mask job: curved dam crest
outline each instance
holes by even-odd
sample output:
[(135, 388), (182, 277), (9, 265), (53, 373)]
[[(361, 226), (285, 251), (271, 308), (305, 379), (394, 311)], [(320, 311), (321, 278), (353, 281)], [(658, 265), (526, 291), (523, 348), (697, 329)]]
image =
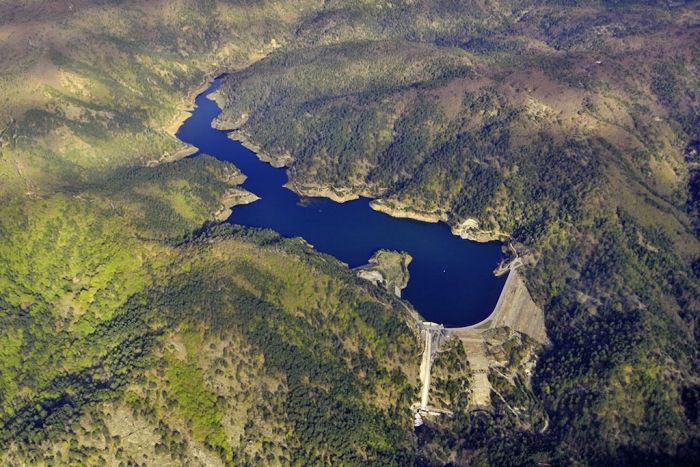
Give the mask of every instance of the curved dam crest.
[(352, 268), (366, 264), (373, 253), (380, 249), (404, 251), (413, 257), (409, 267), (410, 279), (402, 294), (427, 320), (449, 327), (462, 327), (478, 323), (490, 315), (498, 300), (506, 278), (493, 276), (493, 271), (503, 256), (500, 242), (478, 243), (464, 240), (452, 234), (446, 223), (427, 223), (409, 219), (395, 218), (371, 209), (368, 197), (342, 203), (338, 203), (326, 198), (311, 198), (301, 197), (284, 186), (288, 179), (286, 169), (273, 167), (260, 159), (240, 142), (230, 139), (227, 132), (212, 127), (212, 122), (222, 111), (208, 96), (219, 88), (223, 77), (219, 77), (203, 92), (196, 97), (194, 110), (177, 132), (177, 138), (199, 149), (192, 157), (204, 153), (237, 166), (247, 178), (241, 187), (261, 198), (253, 203), (235, 207), (227, 222), (250, 227), (269, 228), (287, 237), (302, 237), (320, 251), (331, 255), (346, 263)]

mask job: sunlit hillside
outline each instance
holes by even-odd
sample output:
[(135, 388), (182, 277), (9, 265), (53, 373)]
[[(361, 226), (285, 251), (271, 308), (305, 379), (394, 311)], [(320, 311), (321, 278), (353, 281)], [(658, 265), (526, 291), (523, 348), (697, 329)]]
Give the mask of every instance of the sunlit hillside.
[[(505, 0), (491, 2), (427, 0), (332, 0), (0, 1), (0, 462), (4, 465), (572, 465), (693, 465), (700, 457), (700, 321), (700, 11), (696, 2)], [(469, 347), (449, 340), (434, 361), (433, 396), (449, 416), (426, 416), (422, 430), (414, 431), (412, 409), (418, 399), (421, 346), (411, 306), (298, 239), (285, 239), (273, 232), (217, 223), (232, 205), (248, 199), (239, 168), (205, 155), (185, 159), (193, 150), (174, 136), (204, 85), (224, 71), (227, 75), (214, 97), (224, 110), (216, 124), (260, 153), (261, 158), (288, 167), (291, 188), (300, 193), (347, 198), (358, 194), (374, 198), (373, 207), (395, 215), (443, 220), (465, 238), (506, 240), (536, 305), (543, 308), (550, 346), (509, 328), (493, 329), (483, 340), (490, 364), (480, 370), (490, 405), (475, 408), (476, 370), (469, 366)]]

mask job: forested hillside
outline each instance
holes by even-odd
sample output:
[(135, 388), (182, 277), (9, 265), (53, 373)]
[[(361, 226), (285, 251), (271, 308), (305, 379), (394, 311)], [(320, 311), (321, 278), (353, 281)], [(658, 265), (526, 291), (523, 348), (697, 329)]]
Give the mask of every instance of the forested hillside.
[[(688, 464), (700, 458), (700, 375), (698, 369), (700, 287), (699, 192), (700, 13), (695, 2), (505, 0), (492, 2), (424, 0), (400, 1), (222, 0), (0, 1), (0, 463), (5, 465), (438, 464)], [(291, 186), (302, 193), (364, 194), (381, 199), (385, 211), (440, 217), (471, 238), (509, 237), (527, 267), (522, 269), (533, 297), (544, 309), (551, 346), (540, 351), (533, 373), (490, 374), (497, 396), (491, 409), (466, 413), (470, 373), (462, 347), (451, 344), (436, 361), (435, 396), (457, 412), (454, 417), (430, 420), (416, 438), (411, 428), (420, 353), (403, 301), (353, 276), (344, 265), (297, 240), (282, 239), (274, 233), (211, 224), (227, 203), (245, 198), (238, 169), (205, 156), (182, 160), (190, 150), (173, 136), (200, 85), (223, 70), (230, 73), (216, 98), (225, 107), (220, 123), (272, 161), (289, 165)], [(521, 338), (506, 340), (501, 351), (514, 366), (539, 347)]]
[(411, 463), (414, 453), (410, 409), (417, 377), (413, 357), (418, 352), (403, 304), (356, 278), (334, 258), (320, 256), (300, 241), (280, 239), (275, 233), (206, 226), (246, 193), (238, 185), (245, 179), (235, 167), (205, 156), (179, 160), (190, 151), (173, 136), (198, 87), (215, 73), (251, 63), (281, 44), (304, 11), (304, 2), (4, 2), (0, 2), (0, 235), (0, 458), (2, 465), (201, 465), (281, 463)]
[[(483, 239), (508, 235), (530, 266), (526, 270), (530, 289), (544, 307), (552, 347), (542, 354), (533, 378), (536, 397), (543, 403), (550, 421), (545, 433), (522, 429), (526, 422), (502, 413), (488, 423), (509, 426), (512, 434), (474, 444), (473, 424), (463, 425), (452, 442), (461, 453), (482, 447), (500, 450), (498, 463), (550, 459), (582, 459), (593, 463), (684, 460), (698, 456), (697, 402), (700, 289), (697, 195), (692, 171), (697, 169), (700, 15), (696, 4), (652, 5), (645, 2), (508, 2), (490, 3), (417, 1), (404, 4), (332, 2), (298, 29), (294, 47), (278, 51), (229, 77), (221, 92), (226, 106), (219, 125), (234, 129), (270, 160), (290, 165), (291, 185), (302, 193), (332, 192), (363, 194), (383, 199), (378, 208), (405, 215), (442, 217), (467, 236)], [(519, 456), (499, 457), (510, 450)]]

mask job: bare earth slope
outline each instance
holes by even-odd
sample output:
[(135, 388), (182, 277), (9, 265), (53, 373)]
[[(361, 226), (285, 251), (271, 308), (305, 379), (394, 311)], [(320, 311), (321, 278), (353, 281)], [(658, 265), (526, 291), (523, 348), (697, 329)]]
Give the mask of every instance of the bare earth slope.
[(543, 310), (534, 303), (520, 274), (516, 269), (510, 272), (497, 303), (491, 315), (479, 323), (465, 328), (453, 328), (449, 331), (456, 336), (460, 337), (462, 332), (467, 332), (471, 330), (478, 331), (494, 328), (506, 327), (526, 335), (542, 344), (550, 343), (546, 333)]

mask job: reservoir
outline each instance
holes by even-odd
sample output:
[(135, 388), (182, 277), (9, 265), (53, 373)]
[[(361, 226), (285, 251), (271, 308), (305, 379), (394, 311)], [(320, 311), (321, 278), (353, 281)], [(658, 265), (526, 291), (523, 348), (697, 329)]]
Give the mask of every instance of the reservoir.
[(327, 198), (303, 198), (283, 186), (287, 181), (286, 169), (273, 167), (257, 158), (256, 154), (237, 141), (230, 139), (227, 132), (212, 128), (211, 123), (221, 112), (217, 104), (207, 97), (220, 86), (221, 78), (217, 78), (210, 87), (196, 98), (196, 108), (179, 129), (176, 136), (199, 149), (195, 155), (204, 153), (236, 166), (248, 177), (241, 187), (262, 198), (250, 204), (236, 207), (227, 222), (245, 226), (271, 229), (287, 237), (302, 237), (320, 251), (331, 255), (353, 267), (365, 264), (377, 249), (387, 249), (407, 252), (414, 258), (409, 267), (410, 279), (402, 294), (426, 319), (450, 327), (466, 326), (479, 322), (490, 314), (497, 301), (506, 277), (495, 277), (492, 272), (503, 256), (500, 242), (478, 243), (464, 240), (452, 234), (445, 223), (426, 223), (409, 219), (394, 218), (371, 209), (367, 197), (339, 204)]

